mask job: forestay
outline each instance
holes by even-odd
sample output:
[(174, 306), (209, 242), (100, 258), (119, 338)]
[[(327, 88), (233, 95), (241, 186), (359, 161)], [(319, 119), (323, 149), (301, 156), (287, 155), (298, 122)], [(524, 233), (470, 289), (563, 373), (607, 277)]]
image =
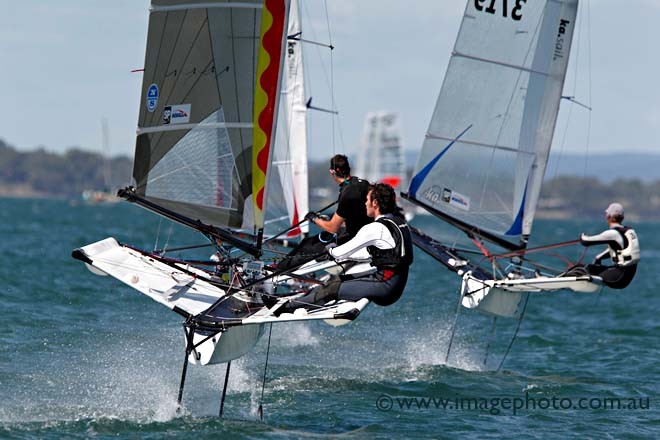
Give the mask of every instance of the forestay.
[(577, 1), (474, 0), (468, 2), (451, 59), (409, 190), (410, 197), (440, 213), (463, 229), (477, 229), (512, 247), (519, 245), (520, 239), (530, 234), (553, 134), (566, 71), (577, 9)]
[(254, 0), (205, 2), (174, 0), (152, 0), (133, 175), (137, 195), (153, 203), (194, 220), (219, 227), (262, 228), (266, 198), (266, 180), (272, 156), (271, 146), (275, 128), (281, 62), (285, 40), (288, 0)]

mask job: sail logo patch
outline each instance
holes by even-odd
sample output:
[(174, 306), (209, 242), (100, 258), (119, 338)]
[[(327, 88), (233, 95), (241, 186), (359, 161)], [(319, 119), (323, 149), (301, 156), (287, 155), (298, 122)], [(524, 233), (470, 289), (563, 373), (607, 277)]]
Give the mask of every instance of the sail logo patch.
[(560, 21), (557, 38), (554, 51), (553, 57), (553, 61), (564, 58), (564, 35), (566, 32), (566, 27), (570, 24), (570, 20), (560, 19)]
[(188, 123), (190, 120), (190, 116), (191, 104), (181, 104), (179, 105), (169, 105), (164, 108), (163, 113), (162, 121), (163, 125), (176, 124)]
[(440, 189), (437, 185), (433, 185), (424, 192), (423, 197), (434, 205), (439, 205), (442, 203), (448, 204), (453, 207), (466, 211), (469, 211), (470, 207), (470, 198), (447, 188)]
[(448, 196), (449, 200), (448, 203), (452, 206), (456, 207), (465, 211), (469, 211), (470, 207), (470, 200), (468, 197), (451, 190), (445, 189), (443, 191), (443, 200), (444, 198), (444, 193), (449, 192)]
[(153, 112), (157, 106), (159, 94), (159, 90), (157, 85), (154, 83), (148, 87), (146, 102), (148, 112)]

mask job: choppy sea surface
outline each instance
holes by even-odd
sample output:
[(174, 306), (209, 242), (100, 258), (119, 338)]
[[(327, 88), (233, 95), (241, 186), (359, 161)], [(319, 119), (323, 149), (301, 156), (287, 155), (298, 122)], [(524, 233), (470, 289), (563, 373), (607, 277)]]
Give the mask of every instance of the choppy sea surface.
[[(557, 293), (531, 296), (517, 337), (501, 370), (497, 370), (516, 321), (499, 320), (486, 358), (492, 319), (462, 309), (450, 357), (445, 359), (458, 299), (458, 280), (419, 250), (403, 299), (391, 307), (369, 306), (354, 323), (336, 329), (322, 323), (288, 324), (273, 326), (269, 363), (261, 400), (268, 332), (251, 353), (232, 364), (224, 418), (217, 417), (226, 366), (189, 367), (182, 411), (177, 411), (176, 401), (184, 352), (182, 318), (109, 277), (96, 277), (70, 255), (72, 249), (111, 236), (140, 247), (200, 243), (201, 239), (127, 203), (105, 206), (71, 205), (66, 201), (0, 199), (0, 279), (3, 283), (0, 322), (0, 438), (16, 439), (100, 438), (195, 439), (216, 438), (453, 438), (466, 435), (477, 438), (660, 438), (660, 363), (660, 223), (637, 223), (643, 258), (634, 283), (625, 291), (604, 290), (599, 294)], [(604, 225), (588, 221), (538, 221), (534, 233), (542, 243), (574, 239), (580, 231), (597, 233)], [(436, 220), (419, 216), (413, 223), (432, 231)], [(259, 421), (257, 407), (262, 400), (265, 420)]]

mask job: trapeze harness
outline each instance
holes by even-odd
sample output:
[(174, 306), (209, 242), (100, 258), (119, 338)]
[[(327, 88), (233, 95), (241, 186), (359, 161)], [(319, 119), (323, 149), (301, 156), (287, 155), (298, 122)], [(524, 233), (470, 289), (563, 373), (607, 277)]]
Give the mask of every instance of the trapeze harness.
[[(615, 240), (601, 240), (595, 241), (581, 240), (582, 244), (586, 246), (598, 244), (608, 244), (608, 249), (597, 257), (596, 264), (591, 264), (587, 266), (587, 270), (591, 275), (595, 275), (601, 277), (607, 286), (616, 289), (622, 289), (628, 286), (636, 274), (637, 265), (640, 260), (640, 250), (638, 238), (634, 230), (631, 228), (623, 226), (615, 226), (610, 229), (617, 231), (621, 236), (623, 243), (623, 247)], [(606, 266), (599, 264), (601, 259), (608, 253), (615, 266)]]
[(376, 272), (367, 275), (357, 276), (342, 276), (342, 282), (338, 293), (339, 299), (345, 300), (356, 301), (362, 298), (366, 298), (381, 306), (387, 306), (393, 304), (401, 297), (407, 282), (409, 268), (413, 261), (413, 248), (411, 235), (408, 226), (402, 217), (387, 214), (375, 220), (387, 228), (395, 242), (394, 248), (386, 249), (381, 249), (375, 246), (366, 246), (371, 258), (371, 265), (376, 268)]

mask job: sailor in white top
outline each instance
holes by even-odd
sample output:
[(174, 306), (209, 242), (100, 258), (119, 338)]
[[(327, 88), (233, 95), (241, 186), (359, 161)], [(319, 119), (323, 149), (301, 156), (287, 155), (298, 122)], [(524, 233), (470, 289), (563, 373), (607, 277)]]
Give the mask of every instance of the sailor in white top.
[[(580, 238), (581, 243), (585, 246), (600, 245), (607, 245), (606, 249), (595, 257), (594, 263), (587, 266), (589, 274), (601, 277), (607, 286), (617, 289), (625, 288), (632, 280), (636, 272), (637, 264), (640, 259), (640, 251), (638, 238), (634, 230), (621, 224), (624, 218), (623, 206), (618, 203), (611, 203), (605, 212), (609, 228), (598, 235), (590, 236), (583, 233)], [(612, 266), (602, 265), (602, 260), (609, 256), (615, 264)]]
[(361, 228), (353, 239), (340, 246), (334, 247), (329, 247), (328, 252), (337, 262), (353, 261), (359, 263), (351, 268), (351, 274), (375, 273), (377, 269), (371, 265), (372, 258), (370, 252), (367, 250), (368, 246), (374, 246), (379, 249), (394, 249), (396, 245), (395, 241), (387, 227), (379, 220), (383, 219), (385, 215), (379, 215), (374, 222), (366, 225)]
[(377, 304), (384, 306), (391, 305), (401, 297), (407, 281), (409, 267), (412, 262), (412, 240), (408, 227), (395, 202), (395, 192), (391, 186), (380, 183), (372, 186), (367, 196), (366, 206), (368, 215), (377, 220), (362, 227), (352, 239), (340, 246), (328, 246), (328, 252), (338, 263), (350, 261), (359, 263), (351, 267), (350, 273), (335, 278), (325, 285), (315, 289), (303, 297), (293, 300), (277, 309), (277, 314), (289, 312), (299, 307), (322, 305), (332, 300), (341, 300), (356, 301), (363, 298), (367, 298)]

